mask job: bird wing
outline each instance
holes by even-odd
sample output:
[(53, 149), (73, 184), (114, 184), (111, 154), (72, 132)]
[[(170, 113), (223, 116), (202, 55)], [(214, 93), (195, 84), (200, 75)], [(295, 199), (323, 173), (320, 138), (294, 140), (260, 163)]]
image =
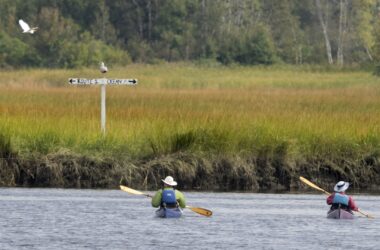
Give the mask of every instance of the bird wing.
[(27, 31), (30, 30), (30, 26), (25, 22), (21, 19), (20, 18), (19, 23), (20, 25), (23, 30), (23, 31)]

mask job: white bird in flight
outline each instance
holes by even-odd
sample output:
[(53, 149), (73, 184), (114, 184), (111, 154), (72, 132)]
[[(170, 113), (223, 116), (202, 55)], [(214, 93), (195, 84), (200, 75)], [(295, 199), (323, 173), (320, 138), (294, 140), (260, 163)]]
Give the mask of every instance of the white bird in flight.
[(19, 24), (23, 30), (23, 33), (28, 33), (32, 34), (39, 28), (37, 27), (30, 28), (30, 26), (25, 22), (21, 19), (19, 21)]
[(106, 73), (108, 70), (107, 66), (105, 66), (104, 62), (101, 62), (100, 67), (100, 72), (102, 73)]

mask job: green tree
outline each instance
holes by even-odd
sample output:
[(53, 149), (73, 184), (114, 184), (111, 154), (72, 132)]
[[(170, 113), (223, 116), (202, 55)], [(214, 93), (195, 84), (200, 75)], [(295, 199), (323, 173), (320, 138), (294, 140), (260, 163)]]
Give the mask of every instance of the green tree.
[(3, 32), (0, 32), (0, 65), (3, 67), (12, 66), (10, 67), (31, 66), (38, 66), (40, 62), (40, 58), (35, 51), (35, 50), (25, 43), (16, 38), (13, 38)]
[(298, 64), (302, 63), (302, 54), (303, 50), (302, 49), (304, 41), (303, 40), (303, 33), (300, 28), (299, 19), (296, 12), (296, 1), (286, 0), (279, 1), (273, 0), (268, 0), (263, 2), (263, 10), (265, 14), (265, 22), (270, 26), (270, 30), (272, 35), (275, 46), (276, 53), (281, 59), (287, 63), (291, 63)]
[(373, 59), (372, 52), (372, 48), (375, 43), (375, 28), (377, 25), (375, 21), (377, 18), (376, 13), (377, 15), (376, 6), (376, 0), (357, 0), (352, 2), (353, 19), (352, 21), (353, 27), (353, 31), (352, 33), (356, 35), (355, 43), (359, 45), (363, 49), (357, 48), (354, 49), (365, 52), (365, 59), (363, 54), (358, 55), (359, 59), (366, 61), (366, 59), (372, 61)]
[(114, 64), (123, 65), (129, 64), (131, 61), (130, 57), (126, 51), (112, 47), (106, 44), (99, 40), (94, 39), (89, 32), (84, 32), (86, 33), (81, 34), (80, 38), (78, 42), (68, 42), (63, 44), (58, 53), (56, 61), (60, 67), (73, 68), (85, 66), (97, 65), (101, 61), (106, 61), (110, 65)]
[(276, 56), (273, 44), (267, 29), (263, 26), (259, 26), (254, 29), (252, 33), (241, 34), (240, 36), (230, 36), (226, 41), (225, 45), (220, 48), (218, 59), (221, 62), (225, 64), (236, 62), (247, 65), (264, 64), (271, 64), (275, 62)]

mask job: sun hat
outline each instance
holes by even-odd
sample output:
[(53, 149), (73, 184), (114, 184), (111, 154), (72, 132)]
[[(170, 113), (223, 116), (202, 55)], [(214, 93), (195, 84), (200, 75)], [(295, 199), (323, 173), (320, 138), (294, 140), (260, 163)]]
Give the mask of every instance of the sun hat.
[(343, 192), (348, 189), (349, 185), (349, 183), (348, 182), (340, 181), (334, 186), (334, 191), (337, 192)]
[(163, 180), (162, 180), (164, 183), (170, 186), (176, 186), (177, 184), (176, 180), (175, 182), (172, 176), (168, 176)]

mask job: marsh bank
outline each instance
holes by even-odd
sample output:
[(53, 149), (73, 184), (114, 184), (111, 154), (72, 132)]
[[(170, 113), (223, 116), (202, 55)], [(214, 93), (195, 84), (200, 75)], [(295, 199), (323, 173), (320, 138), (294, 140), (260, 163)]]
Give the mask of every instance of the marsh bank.
[(350, 181), (352, 190), (371, 192), (380, 192), (380, 157), (375, 154), (369, 155), (360, 159), (341, 159), (309, 158), (294, 160), (279, 149), (277, 151), (263, 152), (250, 157), (232, 156), (212, 156), (204, 157), (193, 154), (181, 152), (144, 159), (134, 159), (99, 158), (69, 153), (38, 155), (25, 157), (9, 154), (3, 154), (0, 161), (0, 185), (4, 187), (12, 187), (16, 186), (31, 187), (93, 188), (116, 188), (121, 184), (144, 190), (153, 190), (161, 186), (160, 178), (167, 175), (174, 175), (179, 181), (179, 189), (188, 190), (213, 191), (242, 191), (265, 192), (309, 190), (309, 188), (299, 182), (299, 176), (304, 176), (327, 188), (339, 180)]

